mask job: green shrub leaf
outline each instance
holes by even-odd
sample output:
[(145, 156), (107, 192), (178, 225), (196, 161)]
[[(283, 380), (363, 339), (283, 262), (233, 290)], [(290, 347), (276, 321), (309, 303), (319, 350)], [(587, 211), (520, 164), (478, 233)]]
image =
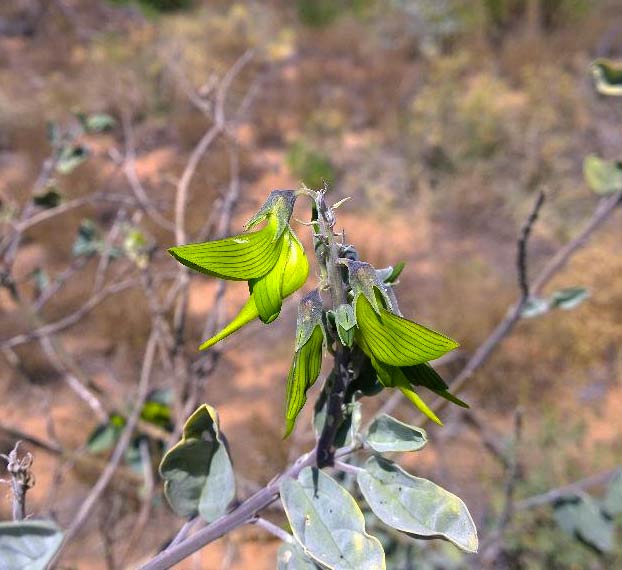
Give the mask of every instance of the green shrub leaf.
[(590, 189), (596, 193), (602, 195), (610, 194), (622, 190), (622, 162), (618, 161), (611, 161), (602, 159), (593, 154), (588, 156), (584, 159), (583, 170), (585, 180)]
[(17, 522), (0, 522), (0, 568), (11, 570), (45, 570), (48, 564), (60, 546), (63, 536), (61, 529), (52, 521), (38, 520), (29, 520)]
[(451, 542), (466, 552), (477, 552), (478, 541), (476, 528), (467, 508), (460, 498), (427, 480), (410, 475), (397, 465), (381, 457), (372, 457), (364, 464), (364, 470), (358, 473), (357, 481), (365, 499), (376, 516), (388, 525), (417, 538), (440, 538)]
[(589, 292), (584, 287), (571, 287), (558, 290), (550, 297), (550, 304), (551, 308), (557, 308), (565, 310), (569, 310), (576, 307), (589, 297)]
[(618, 515), (622, 515), (622, 468), (613, 476), (609, 482), (603, 501), (603, 510), (612, 518)]
[(599, 58), (593, 62), (591, 66), (596, 89), (600, 94), (608, 96), (622, 96), (622, 62), (603, 58)]
[(195, 411), (185, 423), (182, 440), (167, 452), (160, 465), (160, 473), (165, 482), (164, 489), (166, 498), (173, 509), (178, 515), (185, 517), (193, 516), (199, 513), (204, 520), (211, 522), (226, 512), (228, 506), (235, 497), (235, 481), (231, 462), (224, 438), (220, 432), (217, 411), (205, 403)]
[(379, 541), (366, 533), (364, 517), (356, 502), (348, 492), (330, 477), (318, 469), (308, 467), (301, 471), (297, 480), (287, 478), (282, 482), (280, 490), (281, 499), (294, 536), (304, 553), (322, 565), (333, 570), (381, 570), (385, 568), (384, 552)]
[(87, 159), (90, 153), (87, 147), (77, 144), (72, 145), (68, 145), (62, 148), (56, 166), (56, 171), (61, 174), (65, 175), (70, 173)]
[(542, 315), (549, 311), (550, 307), (549, 300), (538, 297), (530, 297), (524, 304), (521, 310), (521, 318), (533, 318)]
[(611, 552), (615, 547), (615, 530), (613, 522), (602, 513), (596, 501), (588, 495), (574, 496), (561, 499), (554, 506), (554, 517), (560, 528), (570, 535), (575, 537), (601, 552)]
[(366, 443), (375, 451), (379, 453), (390, 452), (399, 452), (416, 451), (424, 447), (427, 442), (427, 434), (423, 429), (414, 427), (404, 423), (386, 414), (382, 414), (375, 419), (369, 428), (365, 439)]

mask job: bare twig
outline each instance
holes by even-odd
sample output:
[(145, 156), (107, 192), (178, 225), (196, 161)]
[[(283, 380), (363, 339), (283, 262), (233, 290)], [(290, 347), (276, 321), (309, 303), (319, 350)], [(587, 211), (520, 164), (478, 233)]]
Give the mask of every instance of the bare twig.
[(545, 201), (545, 195), (543, 191), (540, 191), (532, 210), (525, 222), (521, 230), (517, 248), (517, 269), (521, 299), (520, 303), (524, 303), (529, 298), (530, 290), (528, 277), (527, 256), (527, 247), (532, 228), (537, 220), (539, 212)]

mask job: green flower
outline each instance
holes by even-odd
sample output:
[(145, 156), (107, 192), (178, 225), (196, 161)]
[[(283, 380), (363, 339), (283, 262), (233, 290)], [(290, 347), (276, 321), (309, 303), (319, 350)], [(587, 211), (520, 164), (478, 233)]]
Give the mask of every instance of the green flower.
[[(210, 242), (173, 247), (168, 250), (179, 262), (195, 270), (208, 275), (230, 280), (247, 280), (249, 285), (250, 297), (233, 321), (217, 334), (200, 345), (201, 350), (209, 348), (256, 318), (268, 324), (278, 317), (284, 299), (300, 288), (306, 281), (310, 269), (302, 246), (289, 224), (295, 200), (295, 192), (286, 190), (272, 192), (263, 206), (246, 225), (246, 232), (230, 237)], [(264, 226), (256, 231), (248, 231), (263, 222)]]
[(468, 407), (465, 403), (449, 393), (448, 387), (435, 370), (427, 362), (435, 359), (458, 347), (458, 343), (442, 334), (396, 314), (399, 311), (393, 297), (387, 287), (379, 278), (375, 269), (367, 263), (348, 261), (357, 329), (355, 336), (356, 342), (371, 361), (380, 382), (386, 387), (398, 388), (414, 405), (433, 421), (442, 425), (440, 420), (415, 391), (414, 386), (423, 386), (458, 405)]
[(306, 393), (318, 378), (321, 368), (323, 348), (325, 339), (322, 321), (323, 305), (318, 291), (314, 290), (305, 296), (301, 301), (298, 308), (295, 353), (288, 376), (286, 392), (286, 429), (284, 437), (288, 437), (294, 427), (297, 416), (306, 402)]

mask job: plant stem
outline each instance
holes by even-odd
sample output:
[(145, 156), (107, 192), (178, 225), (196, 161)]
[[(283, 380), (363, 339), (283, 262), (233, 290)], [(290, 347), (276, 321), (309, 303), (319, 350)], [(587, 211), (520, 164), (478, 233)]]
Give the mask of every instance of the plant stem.
[[(317, 467), (333, 466), (335, 451), (334, 442), (338, 430), (343, 420), (343, 405), (345, 394), (351, 379), (350, 365), (351, 361), (351, 351), (337, 340), (336, 345), (333, 381), (332, 385), (328, 385), (324, 388), (331, 391), (328, 395), (326, 420), (316, 448)], [(339, 250), (333, 230), (335, 219), (332, 209), (325, 202), (325, 191), (319, 191), (316, 196), (316, 203), (320, 233), (324, 242), (324, 257), (323, 261), (327, 272), (333, 310), (346, 302), (346, 292), (343, 280), (341, 275), (342, 269), (338, 262), (340, 257)]]

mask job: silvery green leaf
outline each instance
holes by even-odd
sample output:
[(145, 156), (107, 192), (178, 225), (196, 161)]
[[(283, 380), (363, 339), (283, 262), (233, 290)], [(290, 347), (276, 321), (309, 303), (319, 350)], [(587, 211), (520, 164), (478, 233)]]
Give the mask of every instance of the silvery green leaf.
[(0, 522), (0, 569), (5, 570), (45, 570), (49, 562), (59, 548), (63, 538), (61, 529), (53, 521), (39, 520), (29, 520), (16, 522)]
[(379, 453), (416, 451), (424, 447), (427, 442), (427, 434), (423, 429), (408, 425), (386, 414), (382, 414), (375, 419), (369, 428), (364, 441), (375, 451)]
[(333, 479), (318, 469), (307, 467), (300, 472), (297, 480), (289, 478), (282, 482), (280, 490), (281, 499), (295, 539), (306, 555), (325, 567), (334, 570), (383, 570), (385, 566), (384, 552), (379, 541), (366, 533), (364, 517), (357, 504), (350, 494)]
[(596, 501), (587, 495), (566, 497), (556, 502), (554, 506), (554, 518), (561, 528), (567, 533), (578, 538), (601, 552), (612, 552), (615, 546), (615, 529), (613, 521), (607, 518), (601, 511)]
[(571, 287), (558, 290), (550, 297), (550, 308), (559, 308), (565, 310), (569, 310), (576, 307), (589, 297), (589, 292), (584, 287)]
[(303, 550), (295, 543), (283, 543), (279, 549), (277, 555), (277, 570), (317, 570), (319, 567), (310, 558), (305, 555)]
[(185, 423), (182, 440), (166, 453), (160, 465), (160, 473), (165, 482), (164, 490), (166, 498), (173, 509), (179, 516), (189, 517), (198, 514), (207, 522), (211, 522), (226, 512), (228, 506), (235, 497), (235, 480), (231, 463), (225, 441), (220, 431), (218, 417), (214, 408), (204, 404), (195, 411)]
[(622, 162), (601, 159), (595, 155), (589, 155), (584, 159), (583, 168), (584, 177), (589, 188), (597, 194), (601, 195), (610, 194), (622, 190)]
[(104, 113), (99, 113), (86, 116), (84, 120), (84, 127), (88, 132), (95, 133), (100, 133), (112, 129), (116, 124), (114, 117)]
[(478, 539), (475, 525), (466, 506), (460, 498), (428, 480), (410, 475), (399, 466), (381, 457), (370, 457), (356, 477), (363, 496), (376, 516), (386, 524), (416, 538), (440, 538), (451, 542), (463, 550), (469, 552), (476, 552), (478, 548)]
[(87, 159), (90, 153), (89, 149), (83, 145), (75, 144), (64, 146), (56, 163), (56, 171), (65, 175), (70, 173)]
[(622, 514), (622, 469), (620, 469), (609, 481), (605, 495), (602, 502), (603, 509), (609, 516), (614, 517)]

